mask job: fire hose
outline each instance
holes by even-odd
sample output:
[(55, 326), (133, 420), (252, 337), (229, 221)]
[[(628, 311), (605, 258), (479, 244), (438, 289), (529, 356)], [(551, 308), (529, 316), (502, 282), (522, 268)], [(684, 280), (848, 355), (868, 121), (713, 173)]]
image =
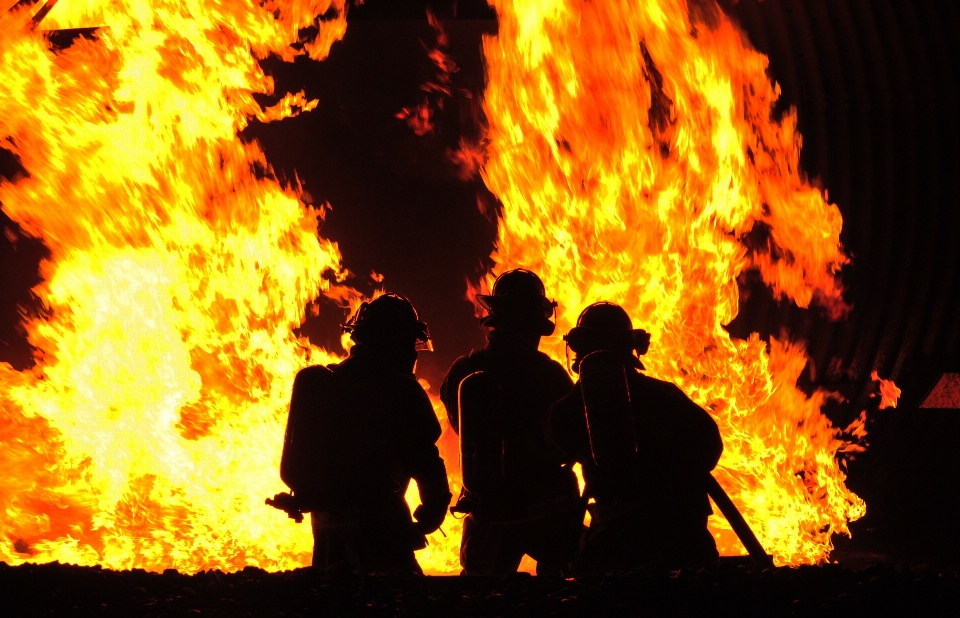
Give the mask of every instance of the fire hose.
[[(32, 26), (35, 27), (47, 16), (57, 3), (58, 0), (47, 0), (44, 5), (36, 12), (32, 18)], [(20, 0), (9, 10), (11, 11), (28, 6), (37, 4), (39, 0)]]
[[(589, 353), (580, 363), (580, 381), (592, 457), (599, 468), (616, 470), (631, 465), (631, 458), (637, 449), (637, 438), (632, 413), (629, 386), (621, 359), (610, 351), (603, 350)], [(755, 563), (763, 567), (773, 567), (772, 559), (766, 552), (740, 512), (713, 476), (708, 471), (706, 482), (707, 492), (731, 526)]]
[(728, 495), (712, 475), (707, 474), (707, 492), (729, 523), (741, 542), (747, 550), (750, 557), (756, 564), (765, 568), (769, 568), (774, 566), (772, 558), (764, 549), (750, 527)]

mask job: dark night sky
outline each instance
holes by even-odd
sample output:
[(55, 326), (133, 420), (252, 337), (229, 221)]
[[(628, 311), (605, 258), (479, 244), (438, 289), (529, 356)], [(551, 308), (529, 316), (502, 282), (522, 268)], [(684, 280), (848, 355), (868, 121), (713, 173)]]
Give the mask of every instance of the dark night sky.
[[(276, 124), (251, 126), (244, 135), (257, 138), (281, 179), (297, 177), (317, 202), (329, 202), (332, 208), (323, 225), (322, 235), (339, 243), (346, 267), (358, 276), (348, 283), (366, 292), (372, 291), (371, 270), (383, 275), (385, 289), (409, 296), (430, 326), (436, 352), (421, 355), (417, 372), (437, 386), (454, 358), (484, 341), (470, 303), (465, 299), (467, 277), (476, 280), (487, 266), (496, 236), (496, 224), (478, 209), (478, 199), (495, 202), (480, 180), (462, 181), (446, 152), (457, 147), (461, 136), (478, 136), (484, 75), (480, 47), (481, 34), (496, 32), (496, 20), (460, 19), (443, 21), (450, 42), (446, 50), (459, 67), (453, 75), (453, 95), (443, 99), (443, 110), (435, 106), (434, 131), (420, 137), (397, 114), (403, 109), (416, 106), (427, 96), (420, 85), (436, 79), (437, 68), (427, 56), (427, 48), (436, 46), (437, 35), (426, 19), (426, 3), (368, 3), (350, 12), (346, 38), (333, 46), (329, 58), (319, 63), (303, 59), (293, 64), (267, 61), (264, 67), (277, 79), (277, 92), (304, 89), (308, 97), (320, 100), (315, 111)], [(320, 317), (309, 321), (302, 329), (318, 344), (338, 349), (340, 309), (323, 303)], [(434, 6), (435, 15), (452, 16), (450, 7)], [(465, 15), (492, 17), (492, 13), (473, 11)]]
[[(889, 551), (955, 555), (960, 545), (947, 503), (960, 495), (953, 470), (960, 469), (955, 442), (960, 439), (960, 410), (918, 410), (919, 402), (943, 371), (960, 371), (960, 83), (960, 7), (952, 0), (724, 0), (719, 3), (744, 28), (753, 44), (770, 57), (770, 74), (782, 86), (781, 110), (796, 105), (804, 144), (801, 161), (809, 176), (826, 188), (845, 219), (841, 239), (854, 261), (843, 273), (853, 311), (843, 323), (829, 323), (815, 310), (802, 310), (776, 300), (749, 275), (743, 277), (741, 314), (728, 329), (735, 336), (779, 334), (782, 327), (808, 342), (812, 360), (800, 386), (820, 386), (842, 393), (848, 401), (827, 411), (844, 425), (863, 408), (874, 406), (870, 370), (895, 379), (904, 392), (899, 410), (876, 412), (871, 421), (871, 449), (851, 466), (850, 486), (867, 500), (871, 512), (856, 531), (861, 543), (882, 545)], [(301, 90), (321, 102), (313, 112), (266, 126), (252, 125), (243, 136), (259, 141), (280, 179), (298, 178), (316, 201), (333, 205), (321, 234), (338, 242), (347, 267), (359, 276), (349, 283), (371, 292), (370, 270), (384, 275), (386, 288), (409, 296), (431, 326), (437, 352), (421, 356), (420, 373), (436, 385), (451, 360), (483, 341), (470, 304), (464, 299), (466, 278), (476, 278), (488, 266), (497, 226), (478, 209), (478, 199), (495, 202), (479, 180), (461, 181), (445, 153), (464, 136), (476, 136), (480, 130), (479, 104), (484, 80), (480, 44), (481, 33), (496, 31), (495, 14), (480, 1), (395, 2), (372, 0), (350, 10), (348, 32), (323, 63), (264, 61), (280, 92)], [(21, 368), (29, 363), (30, 349), (16, 327), (19, 307), (34, 307), (29, 294), (44, 247), (33, 239), (0, 237), (0, 359)], [(442, 20), (450, 40), (448, 52), (460, 69), (453, 76), (454, 94), (437, 114), (434, 133), (419, 137), (395, 114), (422, 101), (421, 85), (437, 73), (425, 50), (437, 40), (425, 17), (428, 3)], [(335, 306), (323, 305), (320, 316), (302, 328), (316, 343), (335, 348), (342, 314)], [(0, 174), (10, 175), (15, 162), (0, 149)], [(0, 228), (16, 228), (1, 214)]]

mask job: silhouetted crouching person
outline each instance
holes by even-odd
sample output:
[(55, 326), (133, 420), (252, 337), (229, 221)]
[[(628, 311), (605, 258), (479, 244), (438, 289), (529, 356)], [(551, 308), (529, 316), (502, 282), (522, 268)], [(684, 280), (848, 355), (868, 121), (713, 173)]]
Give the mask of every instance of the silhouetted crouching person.
[(516, 571), (525, 553), (537, 560), (537, 573), (559, 575), (573, 557), (584, 517), (575, 475), (563, 466), (556, 449), (547, 443), (544, 429), (545, 413), (550, 404), (569, 392), (573, 384), (563, 367), (538, 350), (540, 338), (553, 332), (552, 312), (555, 304), (546, 298), (543, 284), (534, 273), (520, 269), (503, 273), (496, 281), (491, 295), (477, 297), (489, 314), (480, 323), (490, 328), (486, 346), (458, 359), (449, 370), (440, 392), (454, 429), (460, 434), (465, 491), (455, 509), (468, 513), (465, 523), (460, 556), (464, 575), (501, 575)]
[(565, 338), (575, 355), (573, 368), (581, 376), (571, 393), (551, 407), (547, 429), (551, 439), (564, 453), (569, 462), (581, 462), (585, 485), (584, 497), (596, 501), (588, 506), (593, 518), (582, 539), (574, 570), (577, 575), (601, 574), (643, 566), (674, 568), (709, 566), (719, 560), (716, 545), (706, 526), (711, 510), (705, 481), (722, 453), (722, 441), (715, 421), (673, 384), (648, 377), (639, 371), (644, 367), (635, 353), (645, 354), (650, 336), (644, 331), (634, 328), (624, 309), (612, 303), (596, 303), (583, 311), (576, 326)]
[[(335, 365), (309, 367), (298, 373), (294, 385), (280, 477), (292, 488), (300, 511), (311, 512), (314, 541), (313, 566), (327, 569), (346, 561), (359, 573), (422, 572), (413, 553), (426, 545), (425, 535), (439, 528), (451, 500), (444, 463), (435, 444), (442, 432), (427, 395), (412, 374), (419, 349), (430, 344), (426, 323), (420, 322), (412, 304), (400, 295), (388, 294), (364, 304), (344, 327), (355, 343), (347, 360)], [(414, 522), (403, 496), (412, 477), (418, 484), (422, 505), (416, 509)]]

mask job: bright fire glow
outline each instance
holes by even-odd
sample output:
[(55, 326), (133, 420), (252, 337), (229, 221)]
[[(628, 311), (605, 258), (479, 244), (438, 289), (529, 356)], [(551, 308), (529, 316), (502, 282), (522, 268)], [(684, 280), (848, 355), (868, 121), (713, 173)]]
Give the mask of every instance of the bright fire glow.
[[(275, 121), (317, 105), (294, 93), (264, 111), (251, 95), (273, 90), (255, 60), (273, 52), (288, 60), (300, 52), (321, 60), (346, 30), (342, 0), (241, 2), (61, 0), (41, 25), (45, 28), (100, 26), (95, 34), (59, 51), (28, 23), (37, 6), (9, 14), (10, 0), (0, 6), (0, 141), (20, 159), (29, 176), (0, 185), (3, 211), (51, 249), (37, 291), (50, 315), (26, 323), (31, 343), (43, 352), (35, 369), (22, 373), (0, 364), (0, 561), (57, 561), (121, 568), (238, 569), (251, 564), (276, 571), (309, 563), (310, 529), (263, 505), (264, 498), (282, 489), (277, 472), (292, 377), (304, 365), (337, 359), (291, 334), (317, 290), (347, 306), (360, 302), (355, 292), (336, 283), (344, 278), (336, 246), (317, 237), (318, 213), (270, 178), (260, 149), (236, 137), (251, 117)], [(683, 0), (626, 7), (612, 1), (575, 6), (557, 2), (501, 4), (501, 35), (484, 42), (490, 74), (486, 105), (491, 143), (484, 179), (505, 204), (498, 259), (502, 267), (525, 266), (539, 271), (561, 303), (558, 332), (567, 330), (581, 307), (600, 298), (621, 301), (655, 337), (647, 363), (654, 375), (675, 381), (718, 418), (727, 447), (718, 477), (780, 564), (823, 560), (833, 533), (864, 512), (863, 502), (846, 490), (833, 456), (843, 444), (819, 410), (823, 395), (806, 398), (793, 386), (805, 362), (802, 348), (786, 342), (732, 342), (720, 326), (737, 315), (737, 274), (755, 266), (774, 289), (804, 306), (816, 299), (836, 313), (843, 309), (834, 273), (845, 259), (839, 248), (840, 213), (798, 177), (795, 118), (769, 119), (776, 93), (764, 74), (765, 63), (720, 15), (715, 29), (691, 23)], [(449, 518), (418, 558), (429, 573), (457, 573), (460, 524)], [(455, 438), (446, 422), (441, 444), (455, 496), (459, 489)], [(738, 239), (761, 222), (769, 231), (766, 250), (748, 254)], [(297, 41), (317, 15), (326, 15), (314, 40)], [(725, 552), (740, 551), (718, 522)], [(558, 359), (564, 354), (556, 337), (548, 345)]]
[[(262, 501), (283, 488), (276, 473), (293, 375), (306, 364), (336, 360), (291, 334), (318, 290), (347, 304), (357, 295), (328, 281), (343, 277), (337, 247), (317, 238), (318, 213), (261, 173), (267, 166), (257, 145), (242, 143), (237, 134), (251, 116), (274, 120), (316, 104), (294, 94), (264, 112), (251, 95), (273, 89), (255, 60), (272, 52), (292, 60), (298, 33), (330, 8), (331, 0), (280, 3), (140, 1), (101, 3), (64, 0), (46, 17), (43, 28), (101, 26), (92, 39), (80, 38), (65, 50), (53, 52), (41, 32), (29, 30), (30, 13), (0, 11), (0, 135), (3, 146), (16, 153), (30, 176), (0, 186), (3, 211), (51, 249), (38, 293), (50, 309), (50, 318), (28, 323), (29, 341), (44, 353), (35, 370), (20, 373), (0, 364), (0, 530), (0, 559), (10, 563), (53, 560), (118, 568), (239, 569), (250, 564), (278, 570), (308, 563), (312, 542), (308, 525), (297, 526)], [(342, 9), (303, 50), (319, 60), (344, 33), (346, 24)]]
[[(819, 190), (803, 181), (798, 165), (800, 141), (793, 112), (776, 122), (770, 115), (779, 92), (766, 75), (767, 62), (711, 2), (668, 0), (583, 2), (498, 0), (500, 35), (484, 40), (489, 79), (485, 100), (490, 142), (482, 177), (504, 205), (496, 257), (501, 269), (525, 267), (538, 272), (560, 304), (557, 335), (570, 330), (581, 308), (600, 300), (618, 301), (653, 338), (645, 363), (651, 375), (675, 382), (716, 418), (726, 445), (716, 476), (779, 565), (824, 561), (832, 546), (831, 537), (865, 512), (865, 504), (847, 489), (835, 456), (845, 443), (820, 410), (825, 393), (808, 398), (794, 385), (807, 360), (802, 346), (788, 341), (734, 340), (723, 329), (738, 313), (738, 274), (755, 267), (777, 296), (787, 296), (804, 308), (814, 301), (837, 317), (845, 311), (836, 274), (846, 260), (839, 243), (841, 215)], [(711, 522), (723, 555), (744, 551), (719, 514)], [(555, 335), (545, 346), (555, 359), (564, 359), (563, 342)], [(748, 251), (743, 237), (752, 231), (761, 248)]]

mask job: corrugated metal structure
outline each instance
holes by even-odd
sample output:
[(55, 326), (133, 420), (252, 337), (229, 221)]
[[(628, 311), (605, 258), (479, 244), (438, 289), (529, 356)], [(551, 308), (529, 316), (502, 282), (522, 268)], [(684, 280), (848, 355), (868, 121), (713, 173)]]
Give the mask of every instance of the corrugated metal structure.
[[(732, 330), (777, 334), (784, 325), (794, 337), (809, 340), (809, 385), (837, 390), (850, 400), (829, 412), (840, 422), (847, 422), (862, 409), (871, 409), (869, 451), (851, 465), (850, 485), (868, 501), (868, 516), (854, 528), (854, 542), (846, 550), (871, 551), (906, 560), (958, 560), (960, 541), (955, 525), (960, 489), (957, 443), (960, 439), (960, 410), (918, 407), (943, 373), (960, 370), (960, 78), (960, 5), (950, 0), (724, 0), (724, 9), (739, 21), (756, 47), (770, 57), (770, 74), (782, 87), (782, 105), (796, 105), (804, 144), (801, 161), (810, 178), (817, 178), (844, 215), (842, 241), (853, 260), (843, 276), (853, 310), (846, 320), (831, 324), (815, 313), (777, 302), (755, 285)], [(895, 381), (904, 390), (898, 409), (876, 411), (872, 370)]]

